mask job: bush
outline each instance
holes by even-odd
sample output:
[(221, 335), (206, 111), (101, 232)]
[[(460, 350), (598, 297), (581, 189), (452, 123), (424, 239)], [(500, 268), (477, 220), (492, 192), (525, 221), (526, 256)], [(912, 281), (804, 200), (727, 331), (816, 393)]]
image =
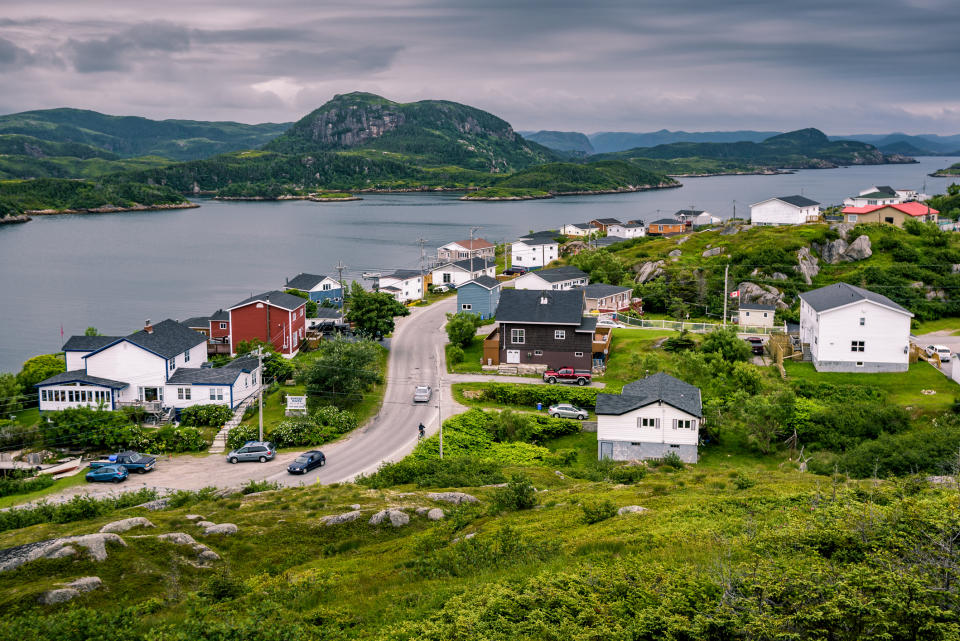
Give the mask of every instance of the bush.
[(617, 507), (608, 499), (597, 500), (599, 501), (584, 502), (581, 506), (584, 522), (588, 524), (594, 524), (611, 518), (617, 515)]
[(356, 483), (372, 488), (379, 489), (401, 485), (414, 484), (420, 487), (473, 487), (500, 483), (507, 481), (502, 472), (503, 467), (501, 463), (493, 460), (467, 457), (416, 460), (408, 457), (396, 463), (385, 463), (373, 475), (356, 478)]
[(498, 488), (494, 497), (493, 506), (496, 511), (532, 509), (538, 502), (535, 489), (529, 478), (515, 473), (505, 487)]
[(454, 315), (449, 315), (445, 329), (451, 344), (462, 348), (468, 347), (472, 342), (481, 323), (480, 315), (462, 312)]
[(53, 477), (47, 474), (39, 474), (33, 477), (31, 472), (27, 471), (14, 470), (5, 476), (0, 477), (0, 497), (22, 494), (28, 493), (47, 488), (53, 485), (54, 481)]
[(451, 364), (459, 364), (463, 362), (465, 358), (465, 353), (463, 349), (456, 345), (449, 345), (446, 349), (446, 353), (447, 361)]
[(280, 483), (263, 480), (258, 481), (251, 479), (241, 488), (241, 494), (246, 495), (268, 491), (277, 490), (281, 488)]
[(144, 431), (144, 449), (158, 453), (169, 453), (198, 452), (206, 450), (210, 444), (203, 436), (199, 429), (192, 427), (177, 427), (168, 424), (155, 430)]
[(46, 421), (41, 421), (39, 429), (44, 443), (47, 447), (75, 447), (112, 450), (131, 449), (142, 449), (146, 442), (143, 430), (130, 422), (124, 413), (80, 407), (53, 412), (45, 413)]
[(880, 434), (875, 440), (867, 440), (835, 457), (818, 458), (810, 461), (809, 470), (823, 474), (833, 474), (834, 467), (856, 478), (871, 478), (875, 473), (878, 477), (901, 476), (920, 473), (927, 474), (954, 474), (960, 445), (960, 427), (952, 415), (948, 415), (950, 420), (942, 417), (935, 420), (933, 427), (914, 429), (897, 434), (887, 433)]
[(742, 474), (742, 472), (737, 472), (733, 479), (733, 483), (736, 488), (740, 490), (748, 489), (756, 485), (756, 481)]
[(503, 405), (513, 405), (535, 407), (538, 402), (545, 407), (559, 403), (570, 403), (582, 408), (591, 409), (595, 408), (597, 394), (603, 391), (595, 388), (554, 385), (538, 385), (495, 383), (491, 383), (482, 386), (481, 400), (489, 401)]
[(247, 424), (241, 424), (230, 429), (227, 436), (227, 447), (231, 450), (241, 447), (248, 441), (257, 440), (259, 435), (259, 429), (257, 425)]
[(215, 602), (220, 602), (233, 599), (238, 597), (245, 593), (244, 584), (232, 576), (226, 568), (220, 568), (211, 576), (207, 580), (199, 593)]
[(45, 503), (26, 508), (13, 508), (0, 512), (0, 532), (22, 528), (41, 523), (66, 523), (94, 518), (117, 510), (138, 505), (158, 498), (156, 491), (146, 488), (133, 492), (127, 492), (108, 498), (96, 499), (86, 495), (77, 495), (67, 502), (55, 504)]
[(220, 428), (233, 416), (233, 411), (230, 407), (223, 405), (214, 405), (195, 405), (182, 409), (180, 413), (180, 421), (182, 425), (189, 426), (207, 426)]
[(685, 468), (685, 465), (679, 456), (679, 455), (674, 452), (668, 452), (662, 459), (661, 463), (663, 465), (676, 470), (681, 470)]

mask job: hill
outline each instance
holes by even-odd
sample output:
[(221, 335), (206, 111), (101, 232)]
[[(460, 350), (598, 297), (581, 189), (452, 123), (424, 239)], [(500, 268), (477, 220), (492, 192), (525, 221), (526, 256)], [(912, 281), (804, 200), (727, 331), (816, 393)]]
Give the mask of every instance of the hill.
[(881, 149), (904, 143), (922, 151), (914, 155), (960, 155), (960, 135), (943, 136), (932, 134), (911, 135), (898, 132), (890, 134), (857, 134), (842, 136), (830, 136), (831, 140), (854, 140), (871, 144)]
[(124, 158), (103, 149), (82, 143), (64, 142), (52, 142), (20, 134), (0, 134), (0, 179), (59, 178), (94, 178), (112, 173), (169, 165), (171, 160), (155, 156)]
[(168, 120), (158, 121), (140, 117), (108, 115), (93, 111), (67, 108), (30, 111), (0, 116), (0, 134), (19, 134), (54, 143), (79, 143), (110, 152), (121, 158), (151, 155), (177, 160), (190, 160), (230, 151), (259, 147), (286, 130), (290, 123), (281, 124), (267, 123), (254, 125), (232, 122), (214, 122), (183, 120)]
[(38, 210), (48, 213), (64, 212), (113, 211), (194, 207), (182, 195), (167, 187), (123, 182), (115, 184), (88, 181), (44, 178), (45, 179), (0, 181), (0, 219), (9, 216), (16, 216)]
[(749, 141), (758, 142), (782, 132), (768, 132), (748, 130), (695, 132), (662, 130), (644, 133), (622, 132), (599, 132), (588, 136), (597, 153), (605, 153), (623, 151), (639, 147), (650, 147), (677, 142), (730, 142)]
[(941, 169), (936, 171), (931, 175), (938, 176), (960, 176), (960, 163), (957, 163), (947, 168)]
[(594, 154), (594, 149), (587, 136), (579, 132), (572, 132), (550, 131), (543, 130), (536, 132), (532, 132), (523, 136), (527, 139), (534, 142), (556, 151), (564, 151), (580, 153), (586, 155)]

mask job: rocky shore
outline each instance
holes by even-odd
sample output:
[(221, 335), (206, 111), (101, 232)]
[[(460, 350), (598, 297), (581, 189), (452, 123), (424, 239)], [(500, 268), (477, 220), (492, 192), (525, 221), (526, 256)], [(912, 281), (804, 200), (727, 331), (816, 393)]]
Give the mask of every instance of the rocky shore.
[(24, 223), (32, 220), (30, 216), (24, 215), (17, 215), (13, 216), (0, 217), (0, 224), (13, 224)]
[(200, 205), (192, 202), (182, 202), (184, 203), (168, 204), (144, 205), (139, 204), (125, 207), (106, 205), (94, 208), (78, 209), (54, 209), (32, 210), (27, 211), (25, 214), (41, 216), (47, 215), (80, 214), (112, 213), (142, 211), (166, 210), (195, 208), (200, 207)]

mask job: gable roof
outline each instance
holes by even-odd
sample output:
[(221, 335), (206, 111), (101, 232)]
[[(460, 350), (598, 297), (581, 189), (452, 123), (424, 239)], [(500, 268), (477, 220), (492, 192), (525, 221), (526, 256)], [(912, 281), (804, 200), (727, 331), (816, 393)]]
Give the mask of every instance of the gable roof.
[(651, 222), (649, 225), (669, 225), (674, 226), (679, 225), (683, 226), (683, 222), (675, 219), (667, 218), (663, 218)]
[(791, 195), (789, 196), (785, 196), (775, 197), (756, 203), (750, 206), (758, 205), (773, 200), (778, 200), (799, 208), (814, 206), (821, 204), (819, 202), (812, 200), (801, 195)]
[(582, 288), (586, 298), (591, 299), (598, 299), (603, 298), (620, 293), (632, 291), (632, 288), (602, 283), (593, 283)]
[(447, 248), (453, 245), (457, 245), (465, 249), (472, 250), (483, 249), (493, 247), (495, 246), (485, 239), (479, 238), (471, 240), (470, 239), (453, 241), (442, 246), (441, 248)]
[(44, 380), (34, 385), (34, 387), (63, 384), (78, 383), (108, 387), (112, 389), (121, 389), (128, 387), (128, 383), (88, 375), (84, 370), (75, 370), (60, 373)]
[(393, 273), (380, 276), (380, 280), (387, 279), (407, 280), (413, 278), (417, 278), (421, 276), (421, 272), (419, 270), (405, 269), (396, 269)]
[(876, 185), (875, 188), (877, 193), (882, 193), (891, 195), (895, 196), (897, 195), (897, 191), (890, 186), (884, 185)]
[(543, 269), (529, 272), (523, 276), (530, 274), (535, 275), (550, 283), (556, 283), (574, 279), (587, 278), (587, 274), (576, 267), (570, 266), (562, 266), (557, 268)]
[(914, 201), (904, 203), (880, 205), (871, 205), (859, 207), (850, 206), (844, 207), (841, 213), (846, 214), (865, 214), (887, 208), (892, 208), (914, 217), (924, 216), (930, 214), (939, 214), (940, 212), (920, 202)]
[(558, 234), (551, 232), (536, 232), (538, 233), (528, 235), (521, 237), (515, 242), (519, 242), (529, 246), (548, 245), (556, 245), (558, 244), (554, 237)]
[(908, 315), (912, 317), (912, 313), (883, 295), (842, 282), (799, 294), (799, 298), (806, 302), (817, 312), (827, 311), (861, 301), (869, 301)]
[(167, 384), (217, 384), (232, 385), (240, 374), (253, 372), (258, 367), (258, 360), (256, 356), (242, 356), (219, 368), (186, 368), (182, 367), (175, 371), (168, 379)]
[(618, 415), (661, 401), (673, 407), (696, 417), (702, 417), (701, 391), (696, 387), (667, 374), (660, 372), (624, 386), (620, 395), (597, 394), (596, 413), (600, 415)]
[(687, 209), (678, 210), (675, 214), (677, 216), (686, 216), (695, 217), (707, 212), (703, 210)]
[(617, 219), (613, 218), (598, 218), (591, 221), (605, 225), (616, 224), (620, 224), (618, 223), (622, 222)]
[(777, 306), (748, 302), (743, 301), (739, 305), (739, 310), (762, 311), (775, 311)]
[(589, 223), (569, 223), (564, 227), (573, 227), (584, 230), (591, 230), (596, 228)]
[(171, 319), (167, 319), (153, 326), (152, 332), (140, 330), (124, 338), (130, 343), (169, 359), (207, 341), (207, 337)]
[(185, 326), (192, 329), (201, 328), (208, 329), (210, 320), (209, 317), (192, 317), (180, 322)]
[[(501, 293), (499, 305), (495, 316), (497, 321), (502, 322), (545, 324), (582, 325), (584, 301), (582, 290), (567, 290), (561, 291), (519, 290), (512, 288), (504, 288)], [(546, 299), (546, 304), (541, 303), (541, 299)]]
[(231, 310), (257, 302), (269, 303), (272, 306), (291, 311), (295, 310), (306, 304), (307, 300), (303, 298), (284, 292), (274, 290), (256, 295), (246, 299), (228, 308)]
[(596, 239), (592, 242), (594, 246), (599, 247), (607, 247), (620, 242), (625, 242), (632, 239), (625, 238), (625, 237), (612, 236), (608, 236)]
[(463, 284), (458, 287), (458, 291), (467, 285), (474, 284), (484, 288), (490, 290), (500, 287), (501, 283), (496, 279), (486, 275), (482, 275)]
[(286, 283), (286, 287), (289, 288), (307, 291), (312, 289), (328, 278), (326, 275), (319, 275), (304, 273), (300, 273)]
[(209, 318), (209, 320), (214, 321), (229, 321), (229, 312), (223, 309), (219, 309), (213, 314)]
[(122, 338), (115, 336), (75, 336), (70, 337), (62, 347), (62, 351), (95, 351)]
[(895, 198), (899, 197), (896, 193), (892, 194), (879, 191), (859, 195), (854, 197), (854, 199), (877, 198)]
[(467, 272), (471, 272), (471, 263), (473, 266), (472, 271), (478, 271), (485, 270), (491, 267), (495, 267), (495, 261), (482, 258), (475, 258), (471, 260), (470, 258), (446, 263), (433, 269), (433, 271), (439, 270), (450, 267), (454, 267)]

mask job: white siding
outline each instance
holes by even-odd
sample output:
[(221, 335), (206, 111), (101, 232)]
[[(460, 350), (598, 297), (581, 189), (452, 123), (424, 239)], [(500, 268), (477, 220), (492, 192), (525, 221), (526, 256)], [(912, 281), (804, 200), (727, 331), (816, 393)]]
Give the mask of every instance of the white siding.
[(751, 205), (751, 223), (761, 225), (788, 225), (803, 224), (811, 220), (815, 220), (819, 214), (819, 206), (803, 207), (797, 207), (776, 198)]
[(90, 353), (90, 351), (66, 351), (65, 355), (66, 371), (85, 370), (85, 362), (83, 357)]
[(419, 275), (408, 279), (391, 278), (385, 277), (380, 279), (379, 284), (381, 288), (392, 286), (401, 290), (396, 296), (399, 301), (403, 303), (415, 300), (421, 299), (423, 295), (422, 279)]
[(549, 282), (539, 276), (539, 272), (530, 272), (517, 277), (514, 282), (516, 289), (527, 290), (568, 290), (577, 287), (581, 287), (590, 283), (587, 277), (576, 278), (557, 282)]
[[(597, 441), (616, 441), (698, 445), (700, 419), (664, 403), (657, 402), (621, 415), (598, 415)], [(659, 427), (640, 427), (639, 418), (659, 419)], [(674, 419), (694, 421), (692, 429), (674, 427)]]
[[(100, 404), (96, 399), (93, 392), (100, 392), (104, 410), (112, 410), (112, 404), (110, 398), (111, 388), (94, 385), (83, 385), (74, 383), (72, 384), (56, 385), (42, 388), (38, 388), (39, 398), (39, 410), (44, 411), (56, 411), (69, 408), (82, 407), (97, 408)], [(71, 392), (76, 400), (78, 392), (87, 392), (89, 400), (79, 400), (69, 401)]]
[(578, 227), (572, 224), (562, 226), (560, 233), (566, 236), (577, 237), (585, 237), (593, 233), (598, 231), (596, 228), (584, 229)]
[[(815, 361), (835, 361), (851, 363), (888, 363), (909, 364), (909, 346), (910, 316), (869, 301), (861, 301), (850, 305), (817, 313), (804, 301), (801, 305), (801, 341), (810, 343), (810, 348)], [(852, 341), (864, 341), (864, 352), (854, 352), (851, 347)], [(862, 317), (865, 324), (859, 324)]]
[(542, 245), (529, 246), (521, 241), (512, 242), (511, 265), (519, 267), (542, 267), (558, 258), (558, 244), (554, 243)]
[(740, 327), (762, 327), (771, 328), (774, 326), (775, 310), (759, 310), (741, 309), (738, 313), (738, 319)]
[(122, 341), (86, 359), (86, 370), (88, 375), (129, 383), (128, 387), (120, 391), (119, 400), (126, 401), (137, 400), (138, 387), (164, 387), (167, 374), (166, 366), (167, 360), (132, 344), (127, 341)]
[(628, 226), (630, 227), (618, 224), (608, 225), (607, 232), (608, 236), (613, 236), (621, 238), (629, 238), (644, 237), (646, 234), (646, 228), (644, 227)]
[(478, 268), (482, 260), (477, 258), (477, 263), (478, 267), (471, 273), (456, 267), (447, 266), (434, 269), (431, 273), (433, 285), (451, 285), (458, 287), (463, 284), (484, 275), (494, 278), (496, 267), (493, 263), (485, 269)]

